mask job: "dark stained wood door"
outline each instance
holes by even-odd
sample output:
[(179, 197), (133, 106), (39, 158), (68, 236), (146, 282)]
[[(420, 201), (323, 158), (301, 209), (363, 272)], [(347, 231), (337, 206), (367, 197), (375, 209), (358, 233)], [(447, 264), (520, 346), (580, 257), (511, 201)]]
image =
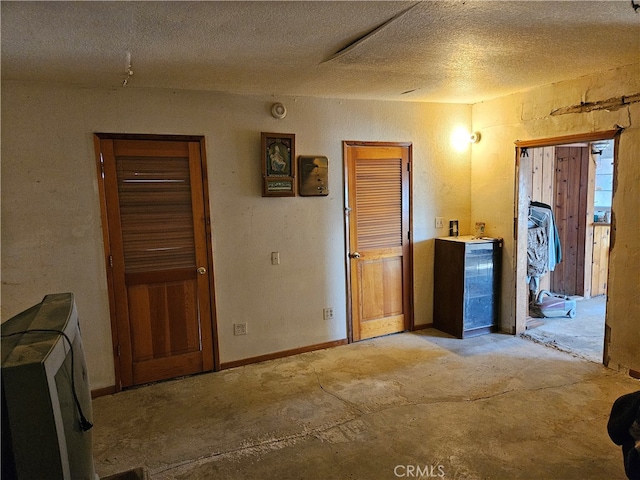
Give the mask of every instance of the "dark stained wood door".
[(117, 370), (120, 388), (214, 369), (212, 252), (208, 232), (208, 204), (206, 191), (203, 140), (111, 138), (99, 135), (98, 145), (104, 203), (109, 282), (114, 332)]
[(345, 142), (345, 162), (348, 181), (347, 208), (348, 214), (350, 315), (352, 340), (355, 341), (403, 331), (410, 328), (412, 320), (412, 272), (410, 226), (410, 176), (411, 146), (407, 144), (390, 144)]
[(589, 174), (589, 147), (556, 147), (555, 195), (554, 214), (562, 249), (562, 260), (551, 274), (551, 291), (567, 295), (584, 295), (585, 289), (585, 244), (587, 220), (587, 206)]

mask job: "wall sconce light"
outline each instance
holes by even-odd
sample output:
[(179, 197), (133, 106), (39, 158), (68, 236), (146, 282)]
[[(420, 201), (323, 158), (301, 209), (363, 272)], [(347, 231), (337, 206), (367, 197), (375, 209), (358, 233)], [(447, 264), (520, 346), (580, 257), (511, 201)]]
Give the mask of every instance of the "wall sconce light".
[(273, 117), (277, 119), (282, 119), (286, 117), (287, 111), (286, 107), (281, 103), (274, 103), (271, 109), (271, 113)]
[(458, 127), (452, 132), (451, 137), (451, 143), (455, 150), (461, 152), (467, 149), (470, 143), (474, 144), (479, 142), (481, 138), (481, 134), (477, 131), (470, 134), (466, 128), (462, 127)]

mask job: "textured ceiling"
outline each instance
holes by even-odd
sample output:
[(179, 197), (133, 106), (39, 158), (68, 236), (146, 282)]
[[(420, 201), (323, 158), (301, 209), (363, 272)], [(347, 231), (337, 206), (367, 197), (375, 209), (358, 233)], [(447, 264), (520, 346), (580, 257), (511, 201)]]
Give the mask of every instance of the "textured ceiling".
[(472, 103), (539, 86), (640, 62), (640, 9), (635, 11), (631, 0), (579, 1), (514, 1), (443, 0), (415, 2), (394, 1), (216, 2), (1, 2), (1, 54), (3, 79), (113, 86), (121, 89), (130, 51), (133, 74), (126, 88), (153, 87), (244, 93), (441, 102)]

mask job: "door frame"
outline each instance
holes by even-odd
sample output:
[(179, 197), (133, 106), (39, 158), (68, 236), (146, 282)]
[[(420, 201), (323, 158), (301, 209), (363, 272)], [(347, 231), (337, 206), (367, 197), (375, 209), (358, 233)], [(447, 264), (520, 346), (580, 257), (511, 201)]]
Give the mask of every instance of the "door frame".
[(347, 158), (348, 147), (395, 147), (408, 148), (409, 181), (408, 204), (409, 216), (408, 223), (409, 237), (408, 242), (408, 257), (407, 264), (410, 270), (406, 276), (410, 284), (405, 293), (409, 295), (408, 304), (408, 311), (405, 317), (405, 328), (409, 331), (414, 331), (414, 293), (413, 242), (413, 147), (412, 142), (354, 141), (343, 141), (344, 195), (345, 248), (346, 280), (347, 306), (347, 337), (348, 343), (353, 343), (352, 293), (351, 276), (351, 264), (349, 256), (350, 248), (350, 233), (349, 180), (349, 174)]
[[(528, 292), (526, 281), (527, 224), (523, 219), (527, 218), (525, 210), (528, 206), (528, 200), (523, 189), (524, 184), (520, 167), (520, 157), (523, 149), (553, 146), (559, 146), (573, 143), (586, 142), (594, 142), (600, 140), (614, 140), (614, 163), (617, 163), (619, 137), (623, 129), (617, 129), (587, 133), (522, 141), (515, 141), (515, 164), (514, 229), (513, 233), (514, 243), (514, 289), (513, 334), (520, 335), (526, 331)], [(611, 237), (615, 236), (614, 219), (612, 219)], [(607, 346), (605, 341), (605, 356)], [(611, 244), (615, 241), (611, 238)]]
[(134, 140), (195, 142), (199, 144), (202, 179), (205, 222), (205, 232), (207, 247), (207, 267), (209, 282), (210, 308), (214, 367), (214, 371), (220, 370), (215, 293), (214, 270), (212, 242), (212, 233), (207, 171), (205, 136), (187, 135), (122, 134), (118, 133), (94, 133), (93, 137), (98, 179), (98, 192), (100, 205), (104, 252), (104, 257), (107, 280), (109, 308), (112, 338), (112, 353), (114, 361), (115, 392), (122, 391), (122, 374), (120, 348), (120, 334), (118, 330), (117, 309), (115, 294), (115, 282), (112, 268), (111, 245), (108, 218), (104, 162), (101, 152), (101, 140)]

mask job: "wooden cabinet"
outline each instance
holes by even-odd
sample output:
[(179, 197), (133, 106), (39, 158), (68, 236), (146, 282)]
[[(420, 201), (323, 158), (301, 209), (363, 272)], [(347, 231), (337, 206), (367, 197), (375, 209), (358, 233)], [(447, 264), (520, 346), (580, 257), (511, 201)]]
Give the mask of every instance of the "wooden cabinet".
[(459, 338), (464, 338), (488, 333), (497, 329), (499, 318), (499, 301), (502, 243), (502, 239), (474, 239), (470, 236), (437, 238), (435, 242), (433, 319), (435, 328)]

